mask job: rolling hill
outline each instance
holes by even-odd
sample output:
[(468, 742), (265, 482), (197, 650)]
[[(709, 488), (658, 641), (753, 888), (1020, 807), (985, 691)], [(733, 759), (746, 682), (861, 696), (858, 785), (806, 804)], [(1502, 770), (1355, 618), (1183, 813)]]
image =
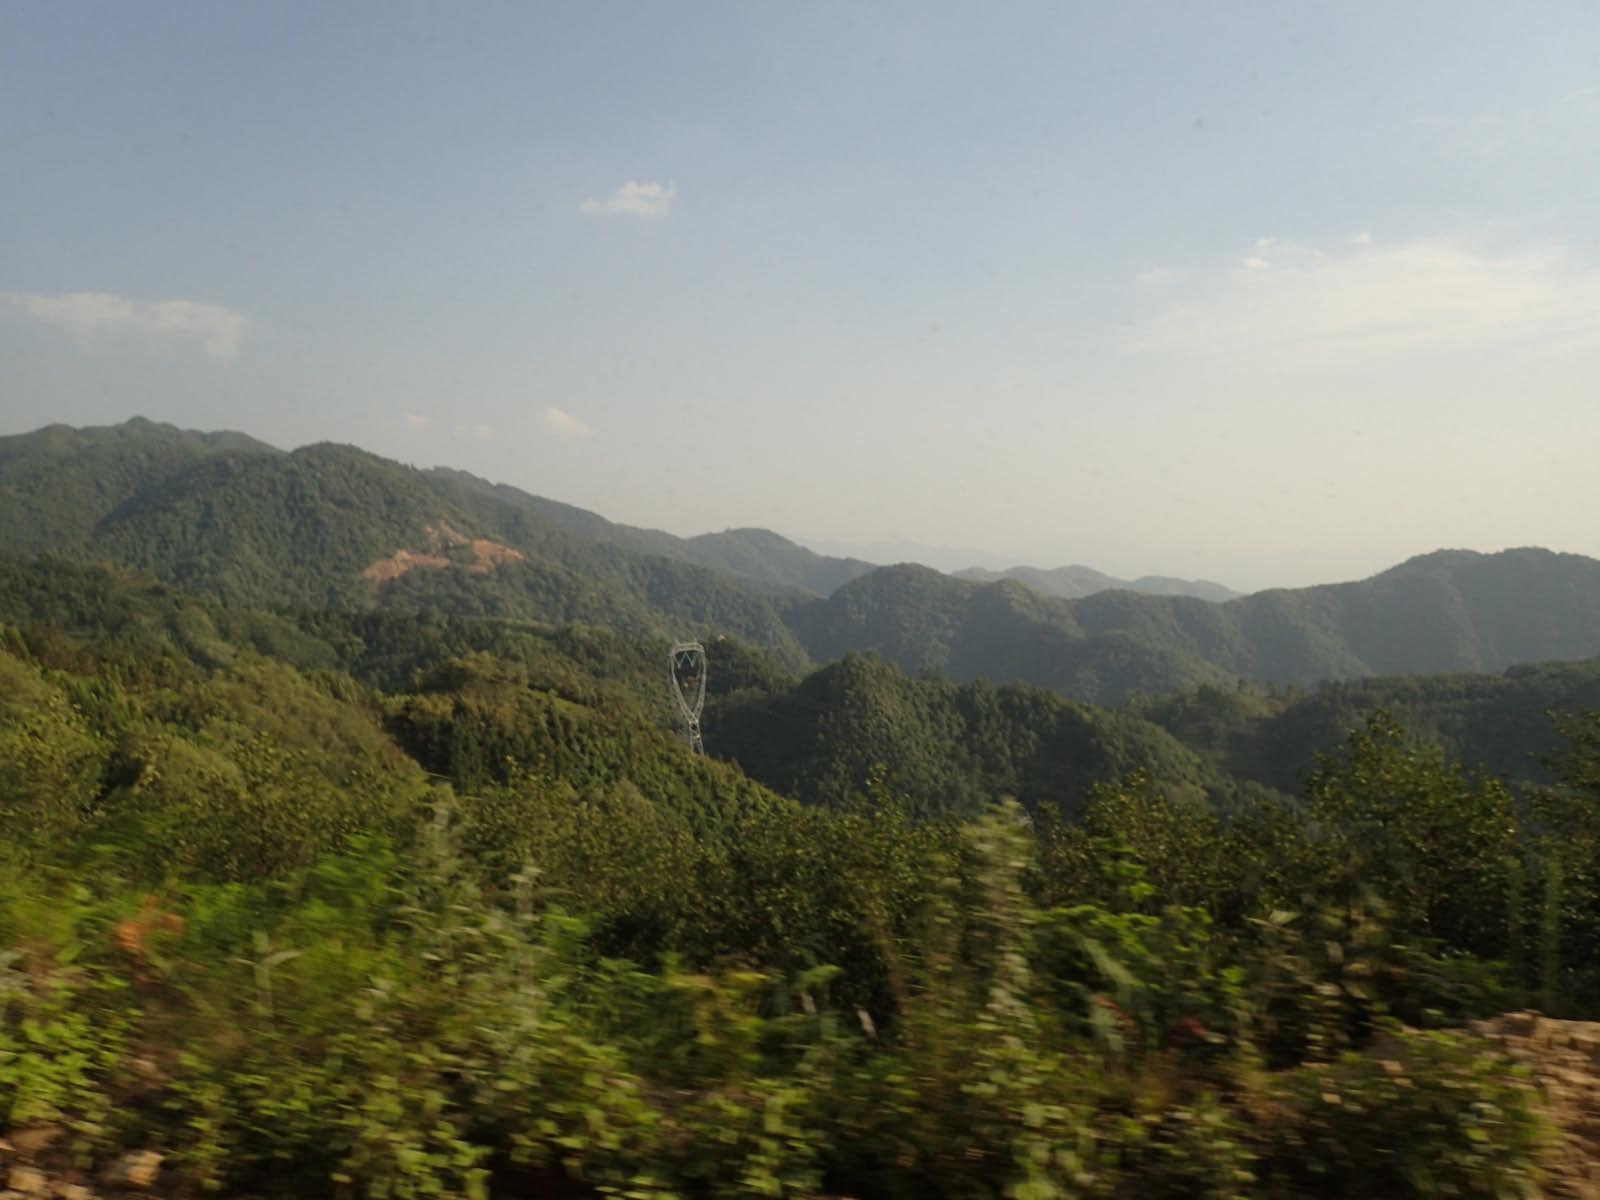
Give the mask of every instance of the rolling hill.
[(196, 435), (138, 419), (112, 429), (52, 429), (0, 440), (0, 552), (18, 559), (41, 554), (133, 566), (192, 591), (236, 604), (322, 608), (385, 608), (586, 623), (648, 634), (733, 632), (801, 663), (804, 654), (760, 592), (709, 568), (575, 535), (540, 518), (531, 496), (408, 468), (352, 447), (320, 443), (286, 453), (231, 435)]
[(378, 610), (585, 624), (643, 636), (731, 635), (771, 651), (791, 669), (871, 650), (908, 672), (940, 671), (955, 680), (1023, 681), (1098, 704), (1248, 679), (1287, 684), (1378, 675), (1501, 670), (1518, 663), (1600, 656), (1600, 561), (1530, 547), (1490, 554), (1448, 550), (1422, 555), (1364, 581), (1262, 592), (1225, 601), (1107, 589), (1074, 599), (1051, 595), (1015, 577), (980, 583), (912, 565), (882, 567), (819, 555), (765, 530), (734, 530), (687, 539), (616, 524), (589, 512), (452, 470), (419, 471), (348, 446), (321, 444), (284, 452), (237, 434), (195, 433), (136, 419), (118, 427), (76, 430), (58, 426), (0, 440), (0, 556), (113, 562), (238, 606)]
[(1221, 603), (1110, 590), (1073, 601), (1043, 596), (1011, 580), (979, 585), (913, 566), (886, 567), (847, 584), (825, 599), (792, 602), (784, 617), (812, 658), (824, 661), (854, 650), (875, 649), (907, 671), (945, 671), (956, 679), (1024, 680), (1084, 699), (1113, 704), (1136, 692), (1152, 693), (1250, 679), (1288, 684), (1376, 675), (1500, 670), (1518, 663), (1600, 656), (1600, 561), (1524, 547), (1492, 554), (1444, 550), (1412, 559), (1367, 580), (1298, 589), (1271, 590)]
[(954, 572), (955, 577), (975, 582), (996, 582), (1003, 579), (1013, 579), (1047, 595), (1068, 599), (1077, 599), (1107, 590), (1124, 590), (1147, 594), (1192, 596), (1203, 600), (1222, 601), (1235, 598), (1242, 594), (1222, 585), (1206, 580), (1189, 580), (1166, 576), (1149, 575), (1130, 580), (1119, 579), (1084, 565), (1074, 564), (1055, 568), (1020, 566), (998, 571), (975, 567)]

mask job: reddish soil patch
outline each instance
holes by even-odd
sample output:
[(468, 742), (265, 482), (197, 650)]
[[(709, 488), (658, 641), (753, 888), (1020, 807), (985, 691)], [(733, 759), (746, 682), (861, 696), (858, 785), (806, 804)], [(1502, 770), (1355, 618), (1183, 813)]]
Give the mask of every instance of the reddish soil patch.
[(471, 545), (476, 561), (467, 569), (479, 573), (485, 573), (506, 562), (523, 560), (525, 556), (519, 551), (511, 547), (485, 539), (472, 539)]
[(441, 556), (400, 549), (387, 558), (376, 560), (361, 572), (362, 577), (380, 582), (392, 580), (417, 567), (441, 569), (449, 566), (451, 561)]
[(469, 547), (474, 557), (470, 563), (461, 564), (469, 573), (486, 574), (506, 562), (525, 560), (525, 555), (514, 548), (485, 538), (471, 538), (442, 520), (426, 527), (429, 545), (424, 549), (416, 550), (403, 548), (386, 558), (379, 559), (368, 565), (361, 573), (363, 577), (381, 583), (388, 582), (415, 568), (444, 569), (456, 564), (442, 552), (453, 547)]

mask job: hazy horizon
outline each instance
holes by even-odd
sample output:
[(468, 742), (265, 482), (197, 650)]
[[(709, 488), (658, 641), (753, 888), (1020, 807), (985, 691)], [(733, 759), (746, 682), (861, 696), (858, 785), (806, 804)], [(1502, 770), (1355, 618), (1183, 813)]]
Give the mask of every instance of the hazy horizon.
[(1241, 591), (1361, 578), (1428, 550), (1533, 545), (1597, 556), (1600, 348), (1599, 9), (1571, 2), (1519, 7), (1434, 2), (1407, 6), (858, 6), (532, 7), (162, 3), (12, 6), (0, 12), (0, 146), (10, 183), (0, 201), (0, 432), (117, 423), (137, 414), (193, 429), (237, 429), (284, 448), (331, 439), (414, 464), (454, 466), (629, 523), (683, 535), (758, 525), (810, 546), (903, 546), (984, 556), (963, 566), (1084, 564), (1125, 579), (1150, 574), (1210, 579)]
[[(1220, 584), (1241, 594), (1286, 587), (1300, 587), (1359, 581), (1382, 572), (1410, 558), (1442, 550), (1469, 550), (1487, 554), (1524, 547), (1511, 545), (1494, 547), (1437, 546), (1425, 548), (1357, 575), (1307, 579), (1293, 584), (1271, 583), (1244, 587), (1225, 579), (1200, 574), (1180, 575), (1158, 567), (1146, 570), (1110, 571), (1096, 563), (1052, 558), (1044, 547), (1032, 558), (975, 547), (943, 546), (899, 539), (864, 542), (810, 537), (788, 530), (759, 526), (726, 524), (704, 529), (665, 530), (684, 538), (756, 528), (767, 529), (815, 553), (828, 556), (859, 559), (881, 567), (912, 562), (952, 575), (975, 567), (997, 573), (1017, 568), (1056, 569), (1066, 567), (1086, 567), (1130, 583), (1146, 577), (1180, 578), (1193, 582)], [(412, 462), (405, 465), (424, 470), (434, 469), (463, 470), (459, 465), (447, 462)], [(660, 525), (625, 521), (603, 511), (589, 510), (608, 520), (645, 529), (663, 529)], [(255, 435), (241, 429), (193, 429), (189, 432)], [(312, 444), (283, 446), (259, 437), (255, 439), (286, 452)], [(142, 414), (133, 414), (128, 420), (154, 420)], [(492, 484), (503, 484), (509, 481), (485, 477)], [(1562, 547), (1538, 547), (1562, 554)], [(48, 425), (16, 433), (40, 432)], [(542, 498), (571, 503), (556, 495)], [(13, 431), (0, 431), (0, 437), (14, 436)]]

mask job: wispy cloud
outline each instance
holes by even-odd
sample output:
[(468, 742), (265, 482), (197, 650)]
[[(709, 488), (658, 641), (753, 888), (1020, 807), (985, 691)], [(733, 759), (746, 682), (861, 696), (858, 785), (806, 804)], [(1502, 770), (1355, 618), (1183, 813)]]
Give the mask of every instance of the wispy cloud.
[(1563, 249), (1549, 246), (1491, 250), (1460, 239), (1434, 238), (1387, 244), (1360, 233), (1330, 251), (1263, 238), (1233, 268), (1204, 279), (1132, 329), (1123, 346), (1126, 350), (1267, 366), (1273, 369), (1314, 368), (1490, 344), (1521, 344), (1564, 349), (1579, 345), (1600, 347), (1600, 271), (1578, 264)]
[(677, 193), (675, 183), (643, 182), (630, 180), (615, 188), (607, 197), (585, 199), (579, 207), (584, 214), (605, 216), (618, 215), (657, 217), (669, 215)]
[(407, 413), (401, 419), (401, 423), (404, 428), (410, 431), (420, 432), (429, 429), (433, 423), (433, 419), (427, 415), (415, 413)]
[(593, 431), (586, 423), (572, 414), (560, 408), (552, 406), (546, 408), (543, 413), (543, 419), (547, 427), (560, 436), (575, 439), (583, 439), (592, 436)]
[(113, 331), (138, 331), (154, 337), (193, 341), (212, 358), (229, 359), (233, 358), (250, 323), (242, 314), (222, 306), (191, 300), (142, 301), (107, 293), (85, 292), (54, 294), (15, 292), (0, 292), (0, 307), (69, 331), (82, 340)]

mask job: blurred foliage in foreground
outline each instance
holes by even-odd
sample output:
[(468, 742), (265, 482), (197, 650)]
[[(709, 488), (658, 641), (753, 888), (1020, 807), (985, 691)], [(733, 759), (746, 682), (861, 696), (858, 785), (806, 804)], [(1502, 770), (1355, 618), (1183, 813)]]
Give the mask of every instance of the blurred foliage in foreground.
[(1515, 1005), (1593, 1017), (1600, 960), (1600, 718), (1568, 715), (1551, 786), (1518, 790), (1467, 773), (1378, 714), (1315, 768), (1299, 798), (1241, 791), (1225, 809), (1134, 775), (1069, 807), (997, 801), (973, 817), (924, 802), (884, 771), (825, 806), (801, 804), (677, 746), (629, 682), (656, 655), (605, 635), (445, 627), (430, 658), (428, 630), (299, 622), (134, 596), (74, 592), (79, 611), (0, 627), (0, 1131), (52, 1127), (61, 1161), (91, 1170), (131, 1150), (159, 1150), (168, 1193), (262, 1196), (840, 1196), (875, 1197), (1508, 1196), (1532, 1193), (1544, 1134), (1519, 1075), (1485, 1045), (1448, 1029)]

